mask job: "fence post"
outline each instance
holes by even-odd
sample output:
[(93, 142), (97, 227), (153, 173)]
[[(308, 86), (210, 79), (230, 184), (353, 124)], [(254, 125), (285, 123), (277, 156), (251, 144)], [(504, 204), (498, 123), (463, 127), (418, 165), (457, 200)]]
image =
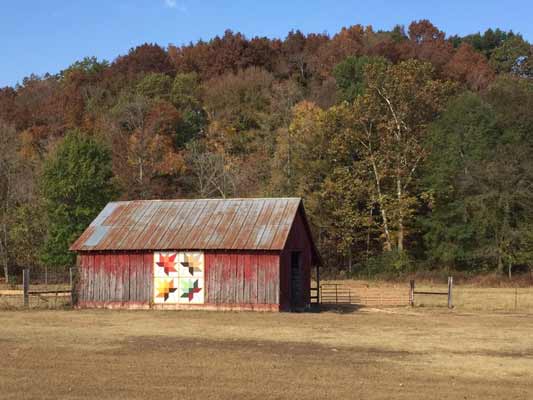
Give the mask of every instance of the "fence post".
[(70, 291), (71, 293), (71, 305), (73, 308), (74, 304), (74, 284), (73, 273), (73, 269), (71, 266), (69, 269)]
[(316, 268), (317, 286), (317, 300), (319, 306), (321, 302), (321, 293), (320, 276), (320, 272), (318, 264), (317, 264)]
[(452, 296), (453, 284), (453, 278), (454, 277), (450, 276), (448, 278), (448, 307), (449, 309), (453, 308)]
[(414, 298), (415, 284), (415, 280), (410, 280), (410, 285), (409, 300), (410, 306), (414, 307)]
[(29, 292), (30, 278), (29, 269), (25, 268), (24, 270), (23, 268), (23, 289), (24, 303), (24, 307), (29, 307)]

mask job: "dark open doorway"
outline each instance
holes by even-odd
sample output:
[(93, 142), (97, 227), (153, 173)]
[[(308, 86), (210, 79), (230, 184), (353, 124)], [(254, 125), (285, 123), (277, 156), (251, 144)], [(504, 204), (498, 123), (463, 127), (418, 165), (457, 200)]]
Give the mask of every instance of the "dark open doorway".
[(295, 310), (304, 307), (303, 294), (303, 284), (301, 266), (301, 252), (291, 252), (291, 309)]

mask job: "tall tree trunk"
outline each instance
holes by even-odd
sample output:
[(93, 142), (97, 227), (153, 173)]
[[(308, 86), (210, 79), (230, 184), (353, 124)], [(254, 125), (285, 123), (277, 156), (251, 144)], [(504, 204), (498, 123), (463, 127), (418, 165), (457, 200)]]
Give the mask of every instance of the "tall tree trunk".
[(404, 234), (403, 213), (403, 209), (402, 204), (403, 196), (401, 183), (401, 179), (399, 173), (399, 169), (397, 172), (397, 189), (398, 211), (398, 228), (397, 247), (399, 252), (403, 252), (404, 248)]
[[(369, 223), (367, 231), (366, 244), (366, 261), (368, 261), (370, 253), (370, 240), (371, 226)], [(370, 208), (370, 222), (372, 219), (372, 208)]]
[(2, 248), (2, 255), (3, 267), (4, 277), (6, 284), (9, 283), (9, 270), (7, 252), (7, 247), (2, 243), (7, 243), (7, 231), (6, 226), (7, 225), (3, 224), (3, 237), (0, 241), (1, 242), (0, 245)]
[(352, 262), (353, 264), (352, 255), (352, 250), (351, 245), (348, 250), (348, 271), (351, 276), (352, 270)]
[(499, 273), (503, 273), (504, 271), (504, 267), (502, 257), (501, 250), (499, 247), (498, 250), (497, 269)]
[(392, 251), (392, 244), (390, 232), (388, 222), (388, 217), (384, 205), (383, 197), (381, 189), (381, 182), (380, 177), (376, 163), (374, 158), (372, 155), (371, 159), (374, 175), (376, 183), (376, 189), (378, 196), (378, 201), (383, 222), (382, 224), (385, 236), (385, 251)]

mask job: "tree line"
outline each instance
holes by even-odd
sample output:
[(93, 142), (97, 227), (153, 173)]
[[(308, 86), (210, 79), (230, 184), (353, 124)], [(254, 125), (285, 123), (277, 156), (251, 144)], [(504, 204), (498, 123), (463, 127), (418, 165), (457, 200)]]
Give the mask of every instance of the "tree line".
[(143, 44), (110, 62), (88, 57), (55, 74), (27, 77), (17, 87), (0, 88), (0, 260), (6, 277), (22, 266), (64, 268), (75, 261), (68, 247), (108, 201), (115, 199), (280, 196), (303, 196), (319, 249), (328, 269), (354, 274), (400, 274), (418, 269), (508, 273), (530, 267), (533, 259), (533, 172), (530, 155), (533, 147), (533, 47), (521, 35), (497, 29), (462, 37), (449, 36), (424, 19), (386, 32), (358, 25), (345, 28), (333, 36), (292, 31), (283, 39), (251, 38), (227, 30), (223, 36), (179, 47)]

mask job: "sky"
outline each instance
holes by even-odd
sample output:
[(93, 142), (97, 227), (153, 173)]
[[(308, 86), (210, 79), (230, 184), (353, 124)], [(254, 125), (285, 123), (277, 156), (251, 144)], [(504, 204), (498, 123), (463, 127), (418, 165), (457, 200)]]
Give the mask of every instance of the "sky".
[(244, 33), (247, 37), (262, 36), (283, 38), (291, 30), (299, 29), (306, 33), (310, 32), (336, 34), (342, 27), (356, 24), (371, 25), (375, 29), (390, 29), (398, 24), (407, 25), (413, 20), (428, 19), (449, 35), (482, 32), (490, 27), (519, 32), (529, 41), (533, 41), (533, 25), (530, 20), (533, 13), (533, 0), (447, 0), (443, 1), (387, 0), (364, 1), (348, 0), (115, 0), (0, 0), (0, 87), (17, 84), (30, 74), (56, 73), (88, 55), (111, 61), (131, 48), (146, 42), (167, 46), (171, 44), (179, 45), (220, 35), (227, 29)]

